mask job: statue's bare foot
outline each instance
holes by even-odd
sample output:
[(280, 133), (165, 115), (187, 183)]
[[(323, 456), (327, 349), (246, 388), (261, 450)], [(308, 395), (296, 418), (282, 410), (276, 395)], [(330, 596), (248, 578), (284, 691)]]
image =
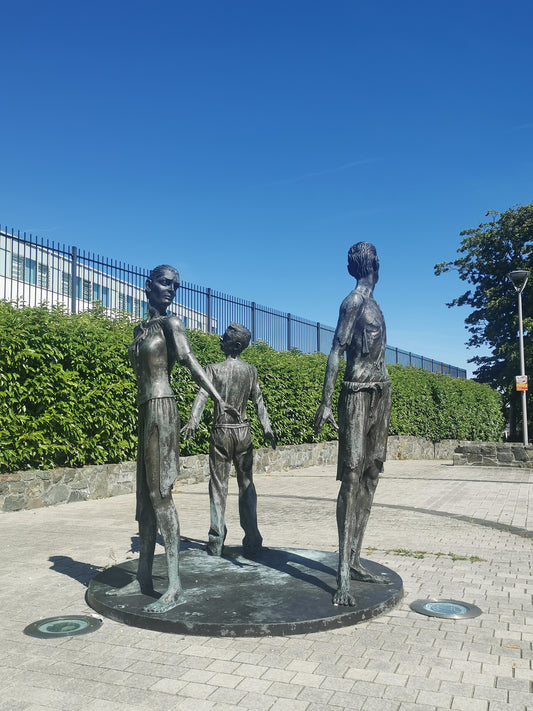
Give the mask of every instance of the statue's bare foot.
[(159, 614), (164, 613), (172, 609), (184, 601), (182, 589), (177, 590), (179, 591), (171, 591), (167, 590), (159, 599), (142, 608), (144, 612), (155, 614)]
[(332, 599), (334, 605), (339, 606), (356, 606), (356, 601), (354, 596), (350, 594), (349, 589), (349, 585), (347, 586), (341, 583), (338, 587)]
[(136, 579), (135, 579), (125, 586), (121, 588), (113, 588), (104, 593), (109, 596), (118, 596), (138, 594), (142, 592), (140, 582)]
[(351, 579), (361, 582), (365, 582), (379, 584), (387, 584), (391, 582), (389, 577), (384, 574), (373, 574), (366, 568), (360, 564), (350, 566), (350, 575)]
[(253, 545), (243, 545), (242, 551), (244, 557), (252, 557), (256, 556), (261, 553), (262, 549), (262, 541)]
[(222, 554), (223, 546), (210, 546), (209, 543), (206, 547), (206, 551), (210, 556), (221, 557)]

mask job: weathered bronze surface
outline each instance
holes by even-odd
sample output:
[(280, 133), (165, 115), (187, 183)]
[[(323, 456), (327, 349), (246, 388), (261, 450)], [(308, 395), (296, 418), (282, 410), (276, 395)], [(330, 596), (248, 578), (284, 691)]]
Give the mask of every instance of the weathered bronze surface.
[[(385, 362), (386, 334), (384, 318), (373, 293), (379, 274), (379, 262), (374, 245), (367, 242), (359, 242), (351, 247), (348, 254), (348, 271), (357, 281), (356, 287), (342, 302), (337, 326), (327, 364), (321, 401), (315, 419), (315, 429), (317, 434), (328, 421), (339, 431), (339, 443), (337, 477), (341, 482), (337, 503), (337, 522), (339, 541), (339, 560), (336, 591), (332, 598), (335, 605), (355, 605), (356, 601), (350, 590), (350, 579), (366, 582), (387, 583), (388, 577), (373, 573), (361, 564), (360, 557), (362, 543), (375, 491), (385, 458), (391, 401), (390, 382)], [(346, 368), (338, 405), (338, 427), (332, 412), (331, 403), (340, 358), (346, 352)]]
[[(243, 550), (244, 555), (253, 555), (262, 549), (262, 539), (257, 524), (257, 497), (253, 479), (253, 444), (246, 409), (249, 399), (254, 405), (266, 439), (275, 449), (275, 440), (258, 381), (257, 369), (241, 359), (240, 355), (250, 342), (250, 330), (239, 324), (231, 323), (220, 340), (220, 347), (226, 357), (225, 361), (207, 366), (206, 371), (208, 378), (227, 403), (235, 409), (237, 416), (222, 409), (219, 404), (215, 403), (214, 421), (210, 439), (209, 462), (210, 477), (209, 488), (211, 518), (207, 551), (212, 555), (221, 556), (226, 533), (225, 511), (231, 463), (235, 466), (239, 490), (239, 506), (240, 524), (244, 531)], [(209, 394), (202, 386), (194, 401), (189, 421), (181, 431), (185, 439), (194, 435), (203, 413)]]
[(137, 377), (139, 413), (137, 467), (137, 504), (136, 519), (139, 524), (139, 538), (140, 554), (136, 578), (123, 588), (109, 590), (106, 594), (117, 596), (142, 593), (155, 597), (152, 575), (157, 529), (161, 532), (164, 544), (168, 576), (168, 587), (155, 601), (145, 606), (144, 611), (150, 613), (161, 613), (171, 609), (183, 600), (179, 571), (179, 551), (180, 537), (178, 516), (172, 497), (172, 488), (179, 471), (179, 443), (180, 421), (170, 380), (170, 374), (176, 361), (188, 367), (194, 379), (209, 392), (223, 413), (229, 410), (191, 351), (183, 323), (175, 316), (167, 315), (167, 310), (175, 297), (180, 282), (177, 270), (167, 265), (161, 265), (152, 270), (146, 284), (146, 293), (149, 304), (147, 320), (135, 328), (134, 340), (129, 349), (129, 356)]

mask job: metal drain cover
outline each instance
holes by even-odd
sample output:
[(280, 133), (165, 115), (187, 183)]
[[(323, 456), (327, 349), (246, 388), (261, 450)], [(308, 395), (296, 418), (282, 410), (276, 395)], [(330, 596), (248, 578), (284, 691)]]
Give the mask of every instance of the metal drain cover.
[(418, 613), (439, 618), (456, 619), (465, 619), (477, 617), (482, 614), (482, 610), (475, 605), (459, 601), (448, 599), (428, 599), (424, 600), (416, 600), (410, 604), (411, 609)]
[(24, 633), (30, 636), (41, 638), (47, 638), (73, 636), (90, 633), (101, 627), (102, 623), (102, 619), (90, 616), (74, 616), (52, 617), (33, 622), (24, 629)]

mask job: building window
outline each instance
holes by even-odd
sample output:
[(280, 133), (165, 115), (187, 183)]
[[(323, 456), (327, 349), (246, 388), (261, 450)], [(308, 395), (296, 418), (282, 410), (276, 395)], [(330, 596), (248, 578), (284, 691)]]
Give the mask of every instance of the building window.
[(96, 283), (93, 283), (92, 288), (92, 300), (95, 301), (99, 301), (100, 299), (100, 285)]
[(49, 269), (47, 265), (43, 264), (38, 264), (37, 277), (37, 285), (42, 289), (48, 289), (49, 281)]
[(92, 299), (90, 298), (91, 292), (91, 283), (89, 280), (83, 279), (80, 277), (76, 277), (76, 297), (88, 302)]
[(7, 251), (3, 249), (0, 248), (0, 275), (5, 276), (6, 276), (7, 256)]
[(109, 306), (109, 287), (104, 286), (103, 288), (102, 286), (102, 306), (108, 308)]
[(61, 284), (62, 294), (65, 295), (70, 296), (71, 292), (71, 278), (69, 272), (62, 271), (61, 280)]
[(37, 284), (37, 261), (29, 258), (25, 258), (25, 264), (24, 277), (26, 282), (32, 284)]
[(24, 278), (24, 257), (14, 254), (12, 256), (12, 278), (22, 282)]

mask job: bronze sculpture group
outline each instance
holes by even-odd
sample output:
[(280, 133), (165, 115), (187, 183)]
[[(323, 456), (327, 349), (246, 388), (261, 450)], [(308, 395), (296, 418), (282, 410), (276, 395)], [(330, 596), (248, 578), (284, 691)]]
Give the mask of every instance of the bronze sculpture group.
[[(202, 369), (191, 350), (183, 324), (176, 316), (166, 315), (179, 287), (178, 273), (173, 267), (163, 265), (153, 269), (145, 285), (149, 307), (147, 320), (136, 327), (129, 354), (137, 378), (139, 415), (137, 469), (137, 513), (140, 553), (136, 579), (125, 587), (108, 591), (109, 595), (153, 594), (152, 571), (157, 530), (161, 532), (164, 544), (168, 575), (168, 587), (161, 597), (144, 608), (147, 613), (164, 613), (179, 604), (183, 598), (179, 572), (179, 523), (171, 492), (179, 471), (179, 417), (170, 381), (170, 373), (176, 361), (186, 366), (200, 387), (188, 421), (181, 431), (185, 439), (195, 434), (209, 395), (216, 402), (209, 452), (210, 529), (206, 550), (210, 555), (221, 556), (226, 535), (225, 510), (231, 464), (235, 466), (239, 490), (239, 517), (244, 532), (243, 554), (250, 557), (260, 552), (263, 541), (257, 525), (257, 497), (253, 479), (253, 445), (246, 413), (247, 401), (253, 402), (266, 439), (274, 449), (276, 444), (258, 381), (257, 370), (239, 357), (250, 341), (251, 333), (241, 324), (231, 323), (219, 341), (225, 360)], [(375, 247), (366, 241), (351, 246), (348, 257), (348, 271), (357, 281), (356, 287), (343, 301), (326, 369), (322, 397), (315, 419), (315, 430), (317, 434), (328, 421), (339, 431), (339, 444), (337, 478), (341, 482), (337, 503), (337, 522), (339, 541), (339, 560), (336, 591), (332, 599), (335, 605), (352, 606), (357, 603), (350, 591), (350, 579), (373, 583), (387, 583), (387, 578), (373, 575), (360, 564), (362, 542), (379, 476), (385, 460), (391, 397), (385, 358), (386, 335), (383, 315), (372, 294), (380, 272)], [(332, 395), (339, 367), (339, 360), (344, 352), (347, 362), (338, 405), (338, 428), (331, 407)]]

